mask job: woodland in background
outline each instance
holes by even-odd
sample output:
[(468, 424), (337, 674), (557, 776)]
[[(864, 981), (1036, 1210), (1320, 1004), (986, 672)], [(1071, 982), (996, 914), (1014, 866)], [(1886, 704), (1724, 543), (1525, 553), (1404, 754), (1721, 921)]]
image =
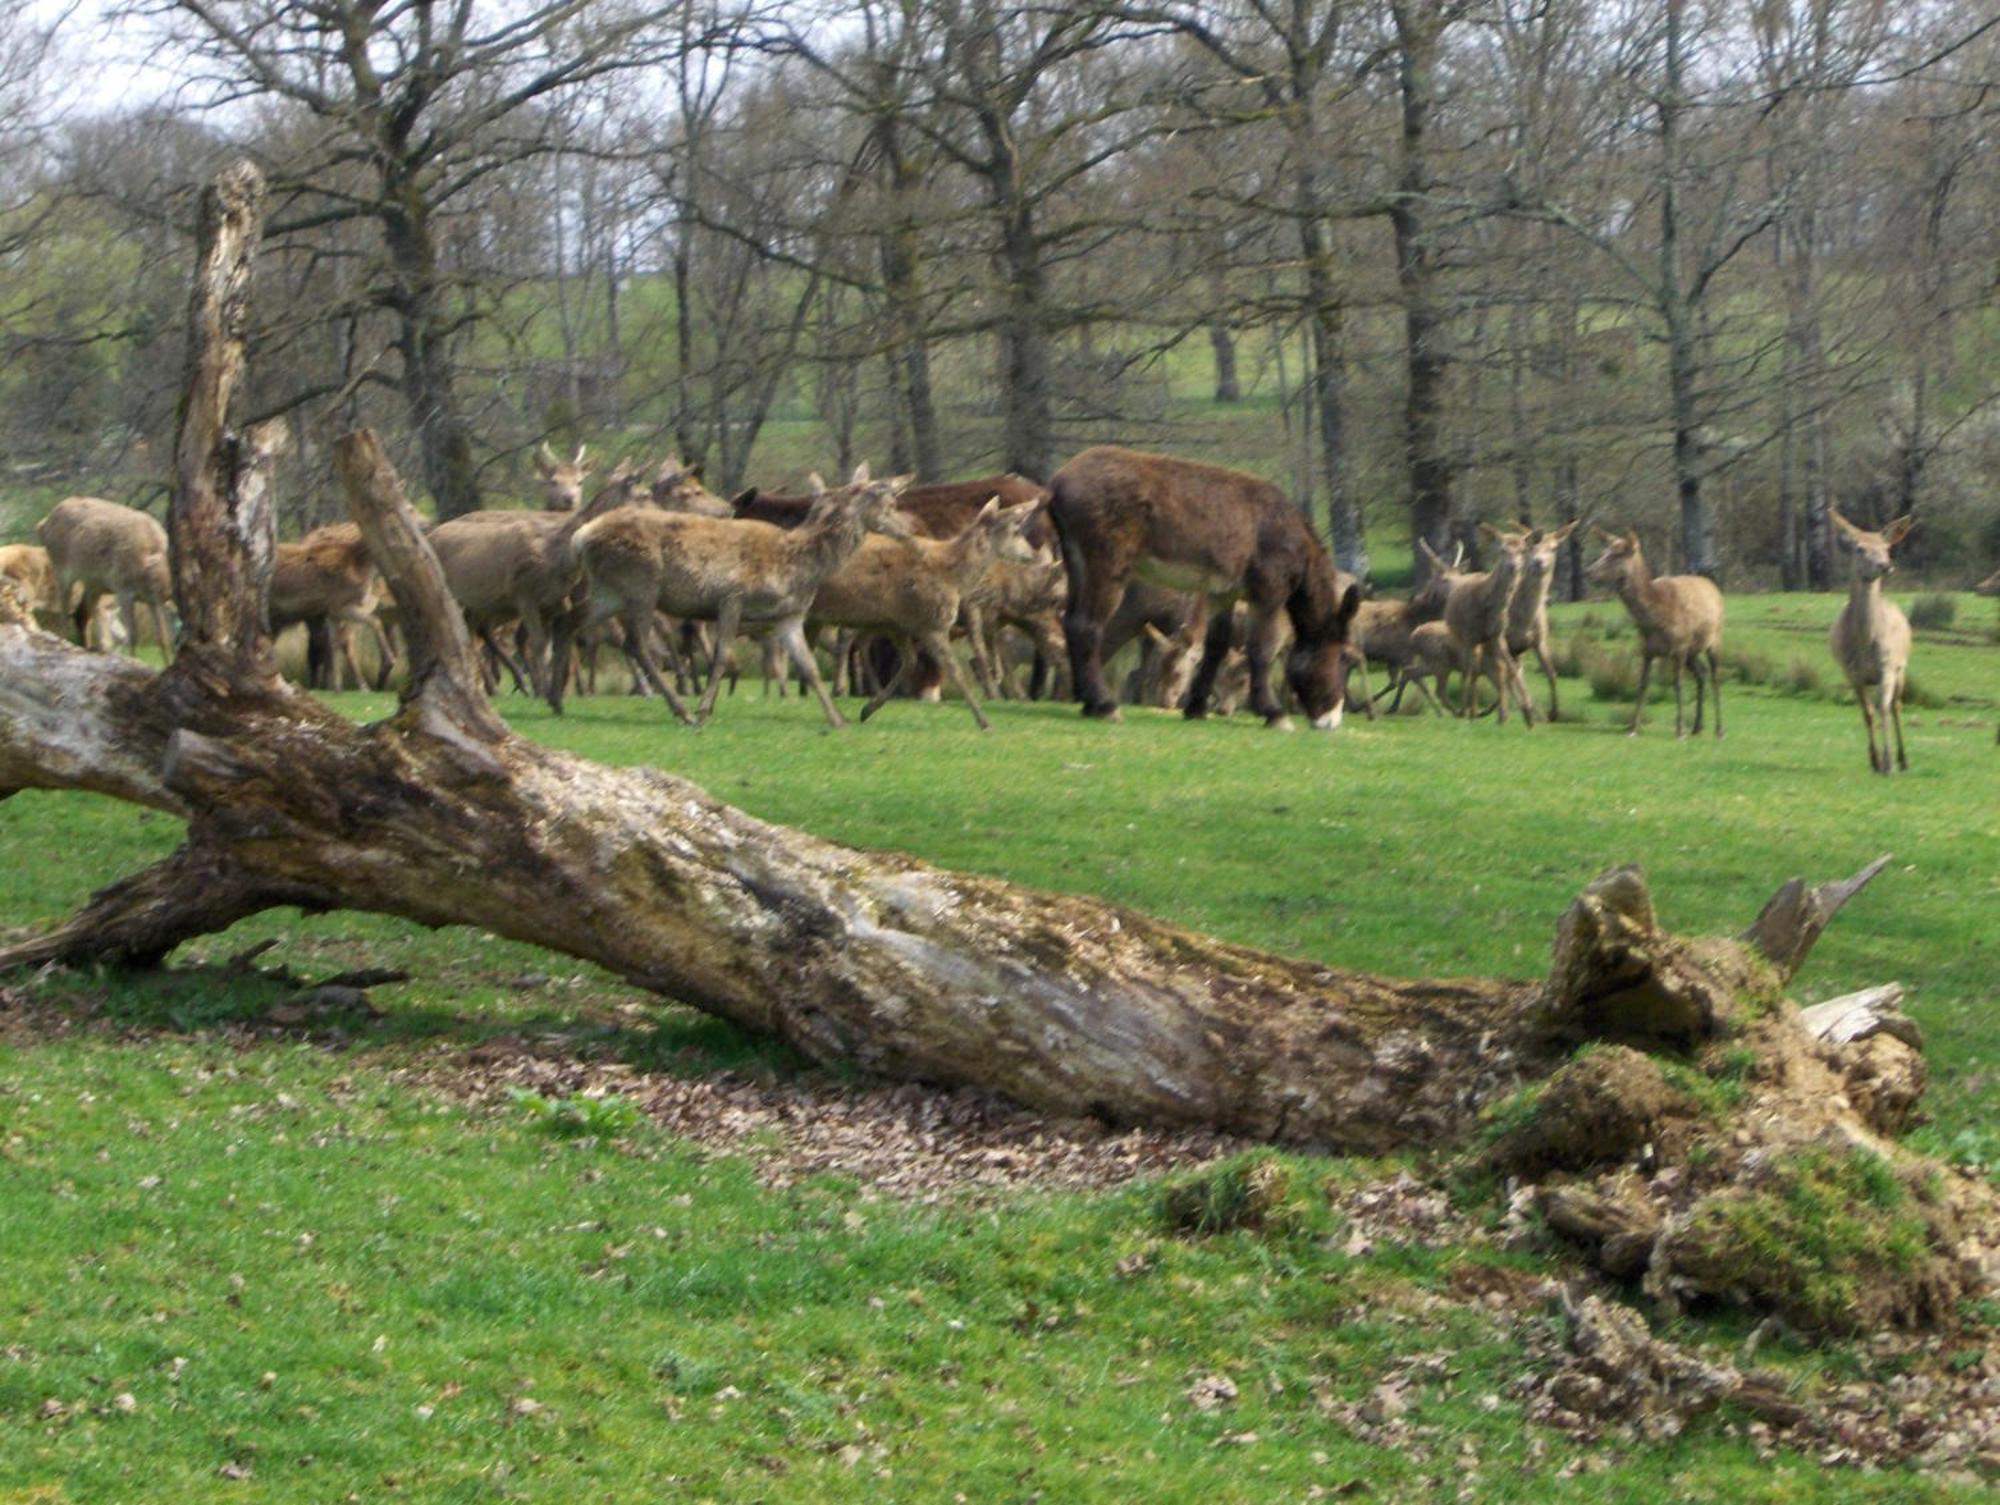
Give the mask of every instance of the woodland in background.
[(1754, 6), (1672, 0), (1303, 0), (1008, 7), (968, 0), (755, 5), (556, 0), (522, 4), (138, 0), (115, 11), (121, 47), (171, 69), (179, 87), (126, 112), (82, 113), (65, 82), (103, 40), (80, 15), (52, 35), (21, 0), (0, 12), (0, 397), (12, 531), (69, 491), (163, 506), (197, 185), (227, 156), (249, 152), (274, 183), (250, 407), (295, 429), (278, 485), (288, 531), (339, 515), (328, 450), (336, 428), (367, 423), (443, 515), (530, 496), (528, 456), (544, 438), (612, 454), (672, 448), (705, 464), (717, 491), (870, 461), (936, 479), (1008, 466), (1042, 478), (1084, 444), (1111, 438), (1250, 466), (1285, 484), (1352, 570), (1367, 572), (1369, 541), (1476, 542), (1478, 518), (1619, 519), (1648, 529), (1668, 566), (1802, 589), (1838, 584), (1828, 506), (1866, 524), (1915, 511), (1908, 567), (1964, 584), (2000, 559), (2000, 151), (2000, 21), (1975, 0), (1772, 0)]

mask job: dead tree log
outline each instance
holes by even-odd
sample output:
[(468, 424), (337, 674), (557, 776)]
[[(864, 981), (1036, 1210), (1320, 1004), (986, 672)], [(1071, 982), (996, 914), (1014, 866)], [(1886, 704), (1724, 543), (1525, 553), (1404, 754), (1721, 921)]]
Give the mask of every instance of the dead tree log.
[[(514, 737), (483, 697), (467, 634), (391, 465), (370, 433), (347, 435), (335, 448), (341, 482), (409, 633), (413, 674), (398, 714), (377, 726), (357, 727), (278, 679), (262, 608), (270, 570), (269, 443), (230, 428), (264, 187), (247, 164), (221, 174), (205, 195), (170, 531), (187, 641), (166, 673), (82, 652), (37, 632), (17, 608), (0, 627), (0, 788), (87, 788), (186, 816), (187, 845), (167, 862), (107, 889), (69, 923), (0, 951), (0, 967), (52, 961), (156, 962), (182, 942), (274, 905), (379, 910), (430, 925), (471, 924), (596, 962), (640, 986), (785, 1039), (816, 1060), (856, 1063), (881, 1075), (991, 1087), (1030, 1105), (1130, 1122), (1203, 1122), (1259, 1138), (1371, 1151), (1462, 1138), (1484, 1107), (1592, 1038), (1691, 1048), (1725, 1028), (1744, 989), (1768, 970), (1744, 944), (1686, 945), (1658, 929), (1643, 878), (1626, 868), (1591, 885), (1564, 921), (1549, 982), (1389, 980), (1253, 952), (1086, 898), (1059, 896), (826, 843), (755, 820), (663, 771), (608, 769)], [(1760, 920), (1759, 947), (1790, 971), (1825, 919), (1810, 902)]]

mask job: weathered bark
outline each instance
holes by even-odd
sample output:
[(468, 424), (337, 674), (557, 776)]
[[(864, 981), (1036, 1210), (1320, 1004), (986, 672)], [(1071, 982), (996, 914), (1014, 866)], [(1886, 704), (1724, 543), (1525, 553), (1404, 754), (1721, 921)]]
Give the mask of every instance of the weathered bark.
[(1444, 19), (1413, 3), (1399, 3), (1392, 8), (1397, 32), (1401, 120), (1398, 187), (1390, 207), (1398, 279), (1404, 315), (1406, 358), (1404, 440), (1412, 540), (1420, 585), (1428, 573), (1418, 542), (1427, 543), (1440, 555), (1449, 555), (1451, 513), (1451, 466), (1444, 449), (1444, 407), (1450, 362), (1438, 280), (1439, 251), (1432, 204), (1429, 130), (1435, 99), (1434, 71)]
[(1683, 553), (1686, 572), (1713, 578), (1717, 573), (1710, 520), (1702, 486), (1703, 457), (1697, 389), (1697, 351), (1694, 308), (1685, 273), (1680, 216), (1684, 169), (1683, 123), (1689, 106), (1684, 90), (1684, 0), (1666, 0), (1664, 76), (1656, 108), (1661, 146), (1659, 280), (1658, 301), (1666, 335), (1674, 469), (1680, 504)]

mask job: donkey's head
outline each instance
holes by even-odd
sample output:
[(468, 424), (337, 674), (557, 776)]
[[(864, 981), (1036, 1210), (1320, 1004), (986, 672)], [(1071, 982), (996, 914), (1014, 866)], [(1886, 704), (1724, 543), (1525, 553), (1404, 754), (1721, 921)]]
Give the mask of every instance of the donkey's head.
[(1340, 725), (1347, 695), (1347, 678), (1355, 660), (1348, 639), (1352, 621), (1362, 602), (1362, 588), (1358, 583), (1347, 584), (1328, 621), (1315, 624), (1315, 641), (1307, 642), (1302, 637), (1286, 658), (1286, 682), (1315, 730), (1332, 731)]
[(1854, 555), (1857, 580), (1866, 583), (1886, 577), (1895, 570), (1891, 552), (1907, 536), (1914, 524), (1914, 518), (1907, 514), (1888, 523), (1877, 533), (1856, 526), (1834, 509), (1829, 509), (1829, 516), (1841, 541)]

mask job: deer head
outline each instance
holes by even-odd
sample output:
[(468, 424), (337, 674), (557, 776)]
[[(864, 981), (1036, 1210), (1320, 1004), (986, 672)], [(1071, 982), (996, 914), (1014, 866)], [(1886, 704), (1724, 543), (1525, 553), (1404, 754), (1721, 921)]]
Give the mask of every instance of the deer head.
[(979, 516), (987, 527), (992, 540), (995, 557), (1014, 563), (1036, 563), (1042, 555), (1021, 535), (1042, 504), (1033, 501), (1022, 503), (1009, 508), (1000, 508), (1000, 498), (996, 495), (988, 501)]
[(1577, 521), (1573, 520), (1556, 529), (1548, 531), (1533, 530), (1528, 536), (1529, 540), (1522, 567), (1524, 587), (1538, 590), (1541, 581), (1552, 576), (1559, 551), (1578, 525)]
[(2000, 596), (2000, 571), (1996, 572), (1973, 588), (1976, 594), (1989, 597)]
[(735, 509), (730, 502), (709, 491), (704, 484), (702, 466), (685, 464), (678, 455), (670, 454), (659, 465), (650, 484), (650, 497), (653, 505), (663, 510), (707, 517), (723, 518), (735, 515)]
[(1893, 572), (1892, 550), (1903, 541), (1914, 525), (1914, 518), (1907, 514), (1886, 524), (1880, 532), (1871, 532), (1853, 524), (1835, 509), (1829, 509), (1829, 516), (1841, 541), (1855, 556), (1856, 580), (1865, 583), (1881, 579)]
[(1586, 577), (1591, 583), (1617, 588), (1633, 570), (1635, 562), (1643, 565), (1643, 555), (1637, 533), (1613, 534), (1600, 528), (1594, 530), (1605, 545), (1604, 552), (1586, 568)]
[(585, 459), (587, 446), (579, 445), (570, 462), (559, 461), (545, 440), (539, 447), (533, 462), (545, 485), (544, 511), (573, 511), (580, 503), (583, 480), (596, 469), (596, 462)]
[(1195, 621), (1185, 622), (1171, 634), (1163, 632), (1151, 621), (1144, 623), (1141, 630), (1157, 653), (1158, 687), (1157, 705), (1168, 708), (1178, 707), (1185, 700), (1199, 665), (1201, 642), (1200, 623)]

